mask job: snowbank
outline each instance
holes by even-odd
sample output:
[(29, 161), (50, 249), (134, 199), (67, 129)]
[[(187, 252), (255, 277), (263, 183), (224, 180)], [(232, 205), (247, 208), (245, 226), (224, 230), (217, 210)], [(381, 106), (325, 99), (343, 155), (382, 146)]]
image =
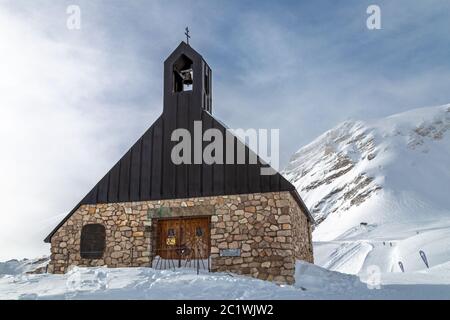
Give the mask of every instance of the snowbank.
[(222, 273), (202, 273), (198, 276), (195, 270), (184, 269), (170, 270), (157, 270), (149, 268), (124, 268), (110, 269), (101, 267), (97, 268), (74, 268), (65, 275), (39, 274), (20, 274), (0, 276), (0, 299), (237, 299), (241, 300), (252, 299), (272, 300), (277, 299), (434, 299), (450, 299), (450, 286), (442, 285), (381, 285), (381, 289), (370, 289), (355, 276), (338, 273), (310, 264), (299, 262), (297, 265), (296, 282), (295, 286), (279, 285), (269, 282), (246, 277)]

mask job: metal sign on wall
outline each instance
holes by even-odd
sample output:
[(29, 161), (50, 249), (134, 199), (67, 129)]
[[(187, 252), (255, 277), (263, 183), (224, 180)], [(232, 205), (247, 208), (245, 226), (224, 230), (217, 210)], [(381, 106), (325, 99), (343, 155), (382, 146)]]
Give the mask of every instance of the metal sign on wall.
[(239, 257), (241, 254), (241, 250), (239, 249), (221, 249), (219, 252), (220, 256), (223, 257)]

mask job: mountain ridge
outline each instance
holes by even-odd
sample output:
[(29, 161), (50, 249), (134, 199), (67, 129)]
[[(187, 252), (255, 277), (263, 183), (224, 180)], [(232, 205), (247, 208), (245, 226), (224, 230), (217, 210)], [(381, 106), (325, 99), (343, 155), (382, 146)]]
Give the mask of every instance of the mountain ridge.
[[(331, 252), (318, 248), (318, 260), (328, 268), (337, 253), (340, 258), (361, 254), (360, 261), (344, 263), (345, 268), (331, 270), (359, 272), (366, 262), (374, 247), (373, 241), (383, 240), (391, 242), (393, 246), (398, 242), (422, 233), (427, 229), (446, 228), (450, 220), (450, 198), (448, 194), (450, 187), (450, 104), (441, 106), (420, 108), (378, 119), (366, 121), (348, 120), (327, 131), (296, 152), (282, 173), (297, 189), (317, 222), (312, 238), (317, 243), (339, 242), (339, 247), (326, 245), (333, 248)], [(380, 264), (385, 266), (386, 270), (395, 270), (400, 256), (391, 249), (383, 253)], [(436, 254), (435, 259), (440, 261), (450, 255), (450, 249), (442, 247), (432, 249)], [(419, 267), (420, 262), (415, 261), (414, 268)], [(341, 261), (333, 265), (343, 265)]]

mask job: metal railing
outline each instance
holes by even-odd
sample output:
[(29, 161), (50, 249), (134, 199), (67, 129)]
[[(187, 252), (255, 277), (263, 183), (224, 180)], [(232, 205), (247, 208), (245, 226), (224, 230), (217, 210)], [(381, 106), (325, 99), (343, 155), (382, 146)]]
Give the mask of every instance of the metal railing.
[(206, 250), (203, 246), (199, 245), (192, 248), (185, 246), (174, 246), (169, 248), (157, 249), (152, 263), (152, 267), (158, 270), (182, 268), (196, 269), (198, 275), (201, 269), (202, 270), (210, 272), (210, 263), (209, 250)]

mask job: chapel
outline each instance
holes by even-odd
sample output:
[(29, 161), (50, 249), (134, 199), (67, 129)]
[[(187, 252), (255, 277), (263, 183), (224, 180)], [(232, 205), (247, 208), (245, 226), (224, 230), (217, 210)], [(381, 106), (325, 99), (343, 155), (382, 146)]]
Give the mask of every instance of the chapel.
[[(173, 151), (178, 142), (173, 140), (173, 131), (183, 128), (185, 133), (202, 134), (211, 129), (230, 137), (227, 127), (213, 115), (212, 84), (212, 71), (203, 57), (186, 42), (182, 42), (164, 61), (163, 96), (163, 112), (157, 119), (123, 156), (50, 233), (45, 239), (51, 246), (51, 261), (47, 271), (55, 273), (64, 273), (72, 266), (142, 267), (159, 268), (193, 268), (213, 272), (229, 272), (282, 283), (294, 284), (295, 264), (298, 259), (313, 263), (311, 232), (313, 218), (293, 185), (277, 172), (269, 175), (260, 173), (268, 165), (241, 140), (232, 135), (233, 147), (223, 149), (214, 162), (195, 159), (195, 152), (181, 155), (191, 161), (180, 163), (173, 160)], [(206, 148), (210, 142), (204, 140), (200, 148)], [(238, 150), (244, 150), (244, 155), (239, 161)], [(230, 105), (230, 112), (240, 112), (234, 109)], [(257, 162), (249, 161), (253, 156)]]

